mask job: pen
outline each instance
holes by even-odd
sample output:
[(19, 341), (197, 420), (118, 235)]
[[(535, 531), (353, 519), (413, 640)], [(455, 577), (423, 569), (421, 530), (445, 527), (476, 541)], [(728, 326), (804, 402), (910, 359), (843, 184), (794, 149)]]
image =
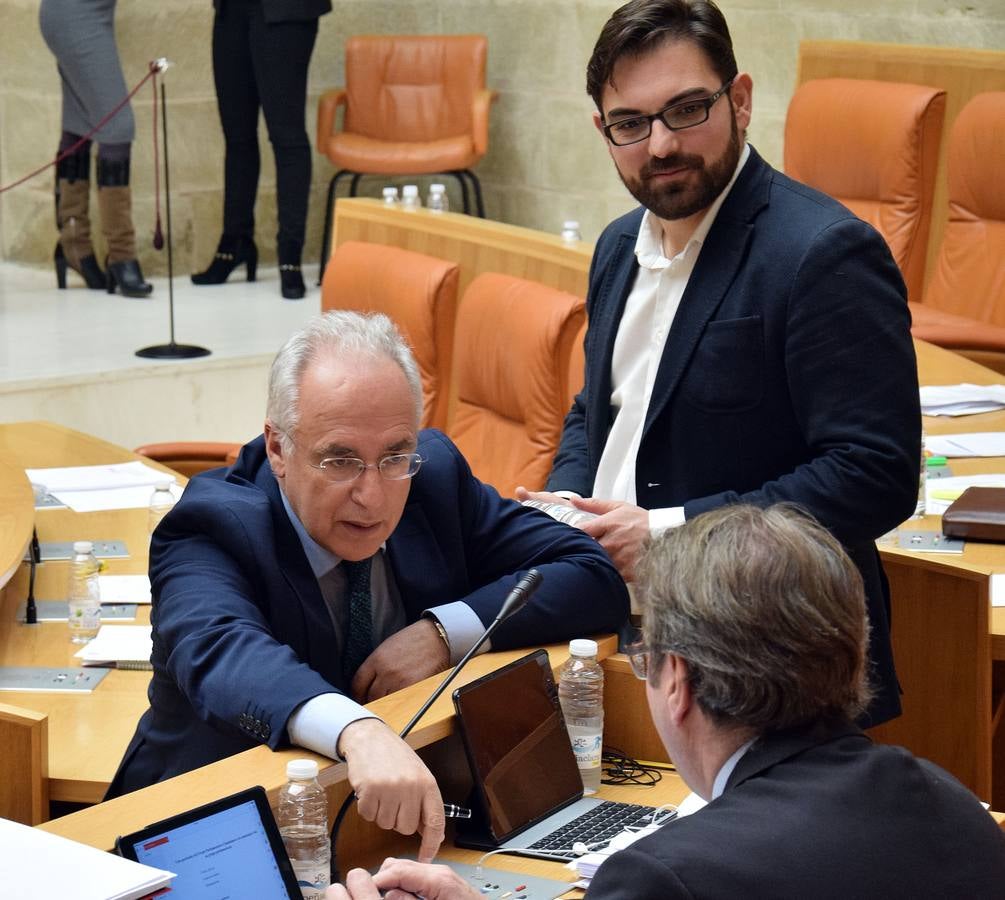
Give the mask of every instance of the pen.
[(465, 819), (470, 819), (472, 816), (472, 811), (468, 808), (463, 807), (452, 803), (444, 803), (443, 807), (446, 818)]

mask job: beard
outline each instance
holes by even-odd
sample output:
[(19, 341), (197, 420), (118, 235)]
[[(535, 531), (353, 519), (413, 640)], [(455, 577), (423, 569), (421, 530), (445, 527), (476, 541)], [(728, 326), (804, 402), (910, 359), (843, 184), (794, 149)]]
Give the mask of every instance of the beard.
[[(725, 188), (735, 171), (742, 149), (735, 117), (731, 117), (730, 141), (720, 156), (707, 165), (701, 156), (689, 154), (676, 154), (670, 157), (652, 158), (640, 170), (638, 177), (629, 177), (618, 168), (618, 173), (625, 186), (638, 202), (660, 219), (675, 220), (687, 218), (708, 208)], [(688, 168), (697, 174), (697, 183), (653, 184), (652, 177), (660, 173), (680, 169)]]

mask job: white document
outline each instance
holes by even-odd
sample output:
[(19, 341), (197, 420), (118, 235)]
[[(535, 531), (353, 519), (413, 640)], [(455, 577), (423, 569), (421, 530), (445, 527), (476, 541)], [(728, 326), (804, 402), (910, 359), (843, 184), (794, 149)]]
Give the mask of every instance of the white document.
[(50, 900), (55, 897), (64, 897), (76, 900), (136, 900), (168, 885), (174, 877), (174, 873), (144, 865), (44, 831), (0, 818), (0, 892), (3, 896), (20, 900)]
[(968, 487), (974, 486), (987, 487), (1005, 487), (1005, 474), (988, 473), (980, 475), (956, 476), (926, 480), (926, 513), (932, 515), (942, 515), (945, 511), (963, 492)]
[(936, 456), (944, 456), (948, 458), (987, 457), (1005, 457), (1005, 432), (979, 432), (947, 435), (927, 435), (925, 443), (927, 451)]
[[(113, 509), (147, 508), (156, 483), (173, 478), (168, 474), (137, 460), (126, 463), (90, 466), (38, 469), (27, 469), (26, 474), (32, 483), (44, 485), (49, 493), (76, 512), (88, 512)], [(176, 501), (181, 495), (182, 489), (176, 482), (171, 489)]]
[(74, 656), (80, 659), (83, 666), (116, 666), (122, 668), (148, 668), (152, 649), (152, 627), (148, 625), (102, 625), (94, 639), (82, 647)]
[(990, 577), (990, 588), (989, 590), (992, 607), (1005, 607), (1005, 573), (993, 573)]
[(151, 588), (149, 577), (145, 574), (137, 575), (98, 575), (101, 604), (119, 604), (130, 603), (147, 605), (151, 604)]
[(941, 415), (954, 416), (981, 413), (1005, 408), (1005, 385), (976, 385), (964, 383), (956, 385), (922, 386), (920, 390), (921, 410), (923, 415), (937, 416)]

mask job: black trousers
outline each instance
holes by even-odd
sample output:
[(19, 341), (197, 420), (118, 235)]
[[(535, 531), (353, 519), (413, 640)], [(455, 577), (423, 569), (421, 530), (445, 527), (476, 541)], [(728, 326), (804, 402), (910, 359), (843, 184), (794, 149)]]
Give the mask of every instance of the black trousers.
[(213, 34), (213, 65), (219, 112), (226, 145), (225, 161), (224, 234), (252, 238), (254, 231), (254, 207), (259, 176), (258, 113), (262, 109), (275, 158), (278, 223), (277, 244), (293, 243), (301, 247), (304, 240), (311, 175), (311, 150), (305, 124), (305, 114), (308, 67), (318, 29), (317, 21), (266, 24), (259, 0), (228, 0), (215, 15)]

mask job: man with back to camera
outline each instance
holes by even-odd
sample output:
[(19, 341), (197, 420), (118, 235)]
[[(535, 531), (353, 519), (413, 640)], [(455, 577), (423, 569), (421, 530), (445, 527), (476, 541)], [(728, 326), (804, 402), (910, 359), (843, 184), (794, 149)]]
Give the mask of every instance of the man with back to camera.
[[(587, 900), (666, 900), (670, 898), (940, 898), (999, 898), (1005, 879), (1005, 836), (974, 796), (948, 773), (901, 748), (873, 743), (853, 722), (869, 699), (866, 652), (868, 625), (862, 579), (851, 559), (828, 531), (790, 504), (761, 508), (741, 503), (711, 510), (653, 539), (637, 568), (637, 595), (642, 607), (643, 643), (628, 649), (634, 671), (644, 681), (652, 720), (682, 779), (709, 804), (691, 815), (674, 820), (604, 861), (587, 891)], [(388, 859), (373, 879), (363, 870), (350, 871), (346, 886), (329, 887), (328, 900), (371, 900), (395, 888), (433, 900), (462, 900), (482, 896), (449, 868)]]
[(633, 0), (615, 12), (602, 30), (587, 69), (587, 87), (598, 108), (594, 118), (620, 176), (641, 207), (610, 224), (597, 243), (589, 279), (585, 385), (568, 415), (547, 491), (533, 496), (565, 502), (600, 515), (582, 528), (602, 544), (629, 582), (644, 538), (722, 504), (794, 502), (807, 509), (843, 543), (864, 578), (871, 623), (870, 659), (874, 698), (861, 723), (874, 726), (901, 713), (889, 633), (889, 595), (874, 540), (911, 515), (917, 499), (921, 413), (904, 283), (881, 236), (839, 204), (771, 169), (743, 139), (751, 117), (752, 77), (738, 71), (726, 22), (711, 0)]
[(361, 705), (446, 669), (475, 644), (524, 570), (537, 567), (544, 579), (527, 606), (501, 624), (490, 641), (497, 650), (617, 629), (629, 614), (625, 587), (603, 550), (586, 536), (499, 495), (474, 477), (456, 447), (439, 431), (419, 431), (422, 395), (419, 371), (410, 350), (388, 318), (341, 311), (315, 317), (283, 346), (272, 365), (264, 434), (243, 447), (236, 465), (195, 477), (153, 536), (150, 556), (153, 638), (150, 708), (141, 719), (107, 795), (111, 798), (265, 743), (272, 750), (291, 743), (346, 762), (361, 816), (384, 828), (423, 835), (419, 859), (431, 859), (444, 836), (443, 804), (434, 779), (409, 746)]

